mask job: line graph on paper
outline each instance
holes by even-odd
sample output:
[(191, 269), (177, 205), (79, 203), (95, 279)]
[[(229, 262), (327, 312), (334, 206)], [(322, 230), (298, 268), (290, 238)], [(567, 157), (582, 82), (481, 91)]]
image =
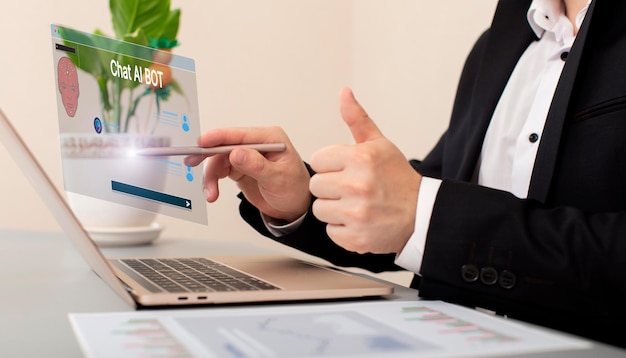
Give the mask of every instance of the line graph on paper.
[(220, 357), (324, 357), (348, 355), (354, 356), (383, 355), (405, 352), (426, 352), (436, 350), (437, 347), (379, 323), (356, 312), (343, 311), (323, 314), (315, 313), (308, 313), (262, 316), (241, 316), (207, 320), (202, 317), (186, 317), (176, 319), (177, 323)]

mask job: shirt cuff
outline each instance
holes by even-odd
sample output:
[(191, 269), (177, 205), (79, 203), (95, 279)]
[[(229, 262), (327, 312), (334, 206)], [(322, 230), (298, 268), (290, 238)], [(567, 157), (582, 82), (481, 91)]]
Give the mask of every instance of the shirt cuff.
[(395, 257), (395, 264), (405, 269), (413, 272), (419, 274), (421, 270), (421, 266), (431, 217), (438, 191), (442, 181), (434, 178), (422, 177), (418, 195), (415, 223), (415, 230), (400, 253)]
[(262, 219), (267, 229), (270, 233), (276, 237), (284, 236), (294, 232), (302, 223), (308, 211), (300, 217), (294, 221), (289, 223), (284, 224), (284, 222), (277, 223), (276, 220), (262, 213), (261, 214)]

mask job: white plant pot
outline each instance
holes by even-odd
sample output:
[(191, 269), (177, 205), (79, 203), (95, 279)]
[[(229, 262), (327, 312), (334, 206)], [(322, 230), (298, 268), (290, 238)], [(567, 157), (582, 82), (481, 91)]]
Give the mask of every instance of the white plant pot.
[(143, 184), (155, 190), (164, 188), (166, 174), (152, 161), (133, 158), (127, 154), (131, 149), (152, 146), (169, 146), (169, 138), (146, 138), (125, 134), (114, 135), (80, 134), (63, 134), (61, 140), (65, 189), (75, 189), (66, 191), (68, 203), (83, 226), (90, 234), (95, 243), (100, 246), (120, 246), (146, 244), (158, 238), (162, 228), (156, 221), (158, 208), (158, 203), (136, 199), (142, 208), (121, 204), (96, 197), (80, 194), (91, 191), (90, 185), (101, 190), (108, 190), (110, 180), (105, 172), (108, 168), (123, 169), (124, 181)]

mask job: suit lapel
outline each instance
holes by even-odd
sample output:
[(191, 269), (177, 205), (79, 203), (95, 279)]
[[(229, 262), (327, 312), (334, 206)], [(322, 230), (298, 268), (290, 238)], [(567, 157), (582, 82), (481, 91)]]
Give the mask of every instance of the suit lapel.
[(482, 63), (478, 71), (477, 78), (481, 79), (477, 84), (472, 94), (475, 98), (473, 107), (470, 109), (473, 120), (469, 141), (466, 145), (467, 150), (463, 158), (462, 163), (457, 174), (457, 179), (469, 181), (474, 174), (486, 132), (496, 106), (510, 76), (518, 60), (530, 43), (537, 39), (526, 21), (526, 16), (531, 0), (524, 1), (516, 0), (501, 0), (498, 4), (492, 25), (489, 31), (489, 37), (485, 50)]
[(553, 175), (559, 147), (561, 135), (574, 85), (574, 83), (589, 30), (589, 26), (595, 8), (596, 0), (591, 3), (580, 30), (569, 54), (561, 76), (559, 81), (548, 113), (532, 174), (531, 179), (528, 197), (542, 202), (546, 201)]

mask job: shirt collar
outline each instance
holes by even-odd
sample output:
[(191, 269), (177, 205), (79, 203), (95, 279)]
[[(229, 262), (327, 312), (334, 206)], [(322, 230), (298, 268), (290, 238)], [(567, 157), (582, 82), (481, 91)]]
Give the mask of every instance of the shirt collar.
[[(558, 33), (563, 31), (562, 26), (557, 25), (563, 21), (559, 21), (561, 17), (565, 17), (565, 8), (562, 0), (533, 0), (527, 14), (527, 19), (531, 28), (537, 37), (541, 38), (543, 34), (547, 31)], [(578, 13), (575, 22), (578, 30), (581, 26), (588, 9), (591, 0), (588, 0), (586, 6)]]

